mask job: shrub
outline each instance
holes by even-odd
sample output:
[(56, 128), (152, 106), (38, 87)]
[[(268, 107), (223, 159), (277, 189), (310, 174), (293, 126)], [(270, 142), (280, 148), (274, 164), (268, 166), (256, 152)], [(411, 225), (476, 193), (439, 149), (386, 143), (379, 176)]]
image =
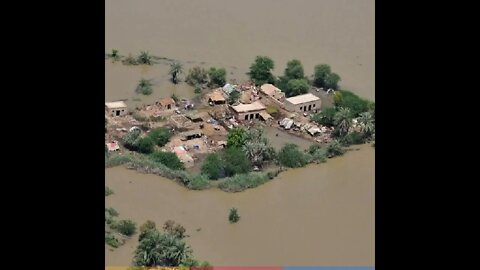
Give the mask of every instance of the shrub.
[(298, 149), (298, 146), (294, 144), (285, 144), (281, 149), (278, 154), (278, 159), (281, 164), (287, 167), (293, 168), (305, 166), (308, 162), (306, 155)]
[(197, 86), (195, 86), (194, 93), (196, 94), (200, 94), (201, 92), (201, 86), (200, 88), (197, 84)]
[(154, 151), (155, 143), (152, 138), (148, 137), (144, 137), (139, 139), (136, 145), (137, 151), (141, 153), (148, 154), (152, 153)]
[(117, 154), (109, 156), (105, 161), (105, 166), (106, 168), (113, 167), (121, 165), (128, 163), (133, 160), (134, 157), (132, 155), (127, 153), (128, 154), (120, 154), (122, 155)]
[(227, 178), (217, 186), (222, 190), (228, 192), (239, 192), (247, 189), (256, 187), (267, 182), (271, 179), (273, 179), (272, 175), (273, 176), (279, 173), (280, 171), (275, 172), (270, 172), (266, 173), (260, 172), (252, 172), (245, 174), (238, 174)]
[(107, 186), (105, 186), (105, 196), (108, 196), (113, 194), (114, 193), (112, 189), (111, 189)]
[(330, 127), (334, 126), (334, 117), (337, 111), (337, 109), (333, 107), (330, 107), (323, 110), (319, 113), (317, 113), (312, 116), (312, 120), (322, 125), (328, 126)]
[(143, 78), (139, 81), (135, 91), (136, 93), (140, 93), (144, 95), (148, 95), (152, 94), (153, 90), (153, 85), (151, 81), (152, 80), (147, 80)]
[(115, 229), (122, 234), (129, 236), (133, 235), (136, 231), (136, 225), (133, 221), (129, 220), (121, 220), (116, 224)]
[(223, 154), (223, 159), (225, 171), (225, 176), (232, 176), (236, 174), (245, 173), (249, 172), (251, 169), (251, 165), (250, 161), (246, 156), (243, 151), (239, 148), (235, 148), (231, 147), (232, 148), (227, 148)]
[(179, 159), (175, 153), (169, 152), (155, 152), (149, 157), (156, 162), (162, 163), (163, 164), (169, 168), (175, 170), (181, 170), (185, 169), (184, 165)]
[(254, 63), (250, 66), (249, 71), (247, 74), (249, 75), (250, 79), (254, 81), (256, 85), (261, 85), (265, 83), (274, 83), (275, 81), (273, 74), (271, 72), (274, 68), (274, 63), (272, 59), (266, 56), (256, 56)]
[(200, 85), (206, 83), (208, 79), (208, 75), (206, 70), (204, 68), (197, 66), (195, 66), (189, 70), (188, 74), (185, 80), (187, 83), (193, 86), (196, 85)]
[(321, 163), (326, 162), (327, 156), (327, 149), (325, 148), (320, 148), (322, 147), (318, 144), (314, 144), (309, 147), (310, 160), (313, 162)]
[(362, 133), (354, 131), (354, 132), (349, 133), (342, 138), (341, 139), (340, 141), (342, 145), (347, 146), (364, 143), (364, 136)]
[(137, 129), (134, 129), (126, 134), (122, 137), (122, 141), (125, 147), (130, 150), (134, 151), (136, 150), (138, 146), (138, 142), (141, 131)]
[(230, 130), (227, 137), (227, 147), (242, 147), (244, 144), (246, 140), (247, 131), (243, 128), (235, 128), (231, 130)]
[(172, 134), (168, 128), (157, 128), (150, 131), (149, 136), (155, 143), (157, 145), (161, 147), (165, 145), (169, 140)]
[(105, 243), (110, 246), (114, 248), (118, 248), (122, 243), (111, 233), (109, 232), (105, 232)]
[(179, 224), (174, 224), (176, 223), (172, 220), (167, 220), (164, 225), (163, 228), (163, 230), (167, 233), (172, 235), (180, 239), (182, 239), (186, 237), (188, 235), (185, 235), (186, 230), (183, 226)]
[(105, 213), (112, 217), (116, 217), (118, 216), (118, 212), (113, 208), (109, 207), (111, 208), (105, 208)]
[(219, 178), (223, 177), (224, 172), (223, 163), (219, 155), (215, 153), (212, 153), (207, 156), (203, 164), (202, 165), (201, 170), (202, 174), (204, 174), (210, 179), (215, 180)]
[(345, 149), (343, 149), (341, 144), (336, 140), (335, 140), (331, 142), (327, 147), (326, 153), (329, 158), (342, 155), (345, 153)]
[(206, 188), (209, 187), (209, 182), (207, 176), (201, 175), (192, 175), (189, 179), (189, 181), (187, 185), (188, 188), (195, 190), (201, 190)]
[(211, 67), (208, 73), (210, 79), (210, 83), (208, 83), (212, 86), (221, 86), (225, 85), (226, 81), (226, 70), (223, 68), (219, 68)]
[(240, 219), (240, 215), (239, 217), (238, 212), (236, 208), (231, 208), (229, 214), (228, 218), (230, 222), (231, 223), (235, 223), (239, 221)]

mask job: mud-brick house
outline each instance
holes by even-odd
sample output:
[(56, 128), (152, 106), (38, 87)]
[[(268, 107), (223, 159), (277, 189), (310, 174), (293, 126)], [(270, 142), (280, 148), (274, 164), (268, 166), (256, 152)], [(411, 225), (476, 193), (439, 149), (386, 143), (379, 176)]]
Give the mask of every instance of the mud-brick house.
[(234, 106), (230, 106), (231, 110), (232, 110), (237, 120), (242, 121), (248, 120), (257, 119), (260, 117), (260, 113), (265, 111), (266, 108), (261, 102), (257, 101), (250, 104), (241, 104)]
[(278, 88), (271, 84), (263, 84), (260, 89), (262, 93), (281, 102), (284, 102), (285, 98), (285, 93), (283, 92)]
[(216, 105), (221, 104), (225, 104), (226, 102), (226, 100), (222, 92), (218, 91), (213, 91), (213, 92), (208, 94), (207, 96), (208, 98), (208, 102)]
[(116, 101), (114, 102), (105, 102), (105, 109), (107, 114), (113, 117), (116, 116), (123, 116), (127, 114), (128, 113), (127, 106), (124, 101)]
[(320, 98), (310, 93), (305, 94), (292, 97), (285, 99), (285, 109), (291, 112), (308, 112), (314, 110), (320, 110), (321, 105), (321, 101)]
[(175, 108), (175, 101), (171, 98), (162, 98), (157, 101), (156, 104), (157, 105), (162, 109), (165, 110), (170, 110)]

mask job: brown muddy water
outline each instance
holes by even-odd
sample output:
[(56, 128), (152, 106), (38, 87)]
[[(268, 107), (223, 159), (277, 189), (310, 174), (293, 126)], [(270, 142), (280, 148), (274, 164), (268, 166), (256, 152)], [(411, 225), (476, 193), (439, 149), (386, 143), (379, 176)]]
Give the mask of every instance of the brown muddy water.
[[(117, 209), (121, 218), (130, 218), (140, 224), (151, 218), (160, 226), (169, 218), (185, 226), (191, 237), (187, 239), (197, 258), (208, 261), (214, 265), (262, 266), (281, 265), (374, 265), (375, 239), (375, 181), (374, 168), (375, 150), (368, 144), (324, 164), (289, 170), (281, 174), (274, 180), (257, 188), (233, 194), (214, 189), (203, 191), (191, 191), (159, 176), (142, 174), (119, 167), (106, 170), (106, 183), (116, 193), (106, 198), (106, 206)], [(106, 0), (106, 53), (115, 47), (124, 55), (130, 53), (136, 55), (144, 49), (155, 55), (181, 60), (186, 70), (195, 65), (226, 67), (229, 79), (243, 80), (256, 55), (269, 55), (275, 62), (275, 75), (281, 75), (288, 60), (296, 58), (303, 62), (306, 74), (311, 74), (315, 64), (327, 63), (342, 77), (341, 86), (367, 98), (375, 101), (375, 16), (374, 0), (200, 0), (196, 1), (182, 0)], [(168, 80), (168, 66), (161, 64), (148, 67), (113, 64), (106, 60), (105, 100), (127, 99), (130, 106), (136, 103), (151, 103), (158, 98), (176, 94), (181, 97), (193, 97), (193, 89), (184, 83), (173, 85)], [(136, 239), (112, 252), (106, 247), (106, 265), (130, 265)], [(306, 149), (311, 143), (285, 133), (278, 137), (271, 136), (275, 130), (267, 130), (268, 136), (277, 148), (287, 142), (294, 142)], [(149, 97), (135, 95), (134, 90), (141, 77), (154, 80), (154, 93)], [(241, 220), (236, 224), (229, 224), (227, 218), (230, 207), (238, 207)]]
[[(148, 51), (155, 55), (176, 59), (182, 62), (187, 70), (192, 66), (202, 64), (206, 67), (215, 66), (227, 68), (228, 78), (247, 79), (245, 74), (256, 55), (269, 55), (275, 62), (275, 75), (281, 75), (288, 60), (296, 58), (302, 61), (307, 75), (312, 74), (314, 65), (327, 62), (342, 78), (341, 85), (368, 99), (375, 100), (375, 13), (374, 0), (203, 0), (194, 1), (188, 0), (106, 0), (106, 9), (105, 50), (118, 49), (122, 55), (137, 55), (141, 51)], [(166, 80), (168, 71), (166, 66), (156, 67), (143, 74), (135, 67), (117, 67), (106, 61), (106, 87), (105, 96), (108, 100), (132, 98), (133, 91), (141, 75), (161, 81), (151, 98), (162, 96), (177, 90), (183, 94), (193, 90), (183, 83), (173, 89)]]
[[(196, 257), (217, 266), (323, 265), (374, 265), (375, 214), (374, 171), (372, 167), (376, 153), (370, 145), (364, 145), (357, 151), (348, 152), (345, 156), (331, 159), (327, 163), (286, 171), (273, 180), (259, 187), (238, 193), (228, 193), (215, 189), (200, 191), (191, 191), (167, 179), (158, 176), (142, 174), (120, 167), (106, 169), (106, 184), (116, 193), (106, 198), (106, 207), (113, 206), (120, 214), (120, 218), (130, 218), (139, 224), (151, 219), (161, 226), (167, 219), (172, 219), (184, 225), (190, 235), (187, 241), (192, 247)], [(106, 265), (118, 266), (128, 265), (131, 261), (133, 252), (137, 244), (136, 237), (112, 253), (106, 246)], [(241, 219), (237, 224), (230, 224), (227, 218), (230, 207), (238, 208)]]

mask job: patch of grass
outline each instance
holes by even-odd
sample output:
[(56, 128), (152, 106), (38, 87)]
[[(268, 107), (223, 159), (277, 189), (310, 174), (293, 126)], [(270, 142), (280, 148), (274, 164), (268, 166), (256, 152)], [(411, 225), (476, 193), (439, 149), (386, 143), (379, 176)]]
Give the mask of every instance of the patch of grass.
[(136, 231), (136, 223), (130, 220), (121, 220), (116, 224), (115, 228), (117, 231), (124, 235), (130, 236), (134, 234)]
[(134, 155), (128, 153), (126, 154), (119, 155), (119, 154), (114, 155), (110, 155), (109, 157), (105, 159), (105, 167), (108, 168), (118, 166), (129, 163), (130, 162), (134, 159)]
[(279, 170), (275, 172), (253, 172), (245, 174), (238, 174), (234, 176), (226, 178), (217, 186), (222, 190), (228, 192), (239, 192), (250, 188), (254, 188), (267, 182), (274, 178), (280, 172)]

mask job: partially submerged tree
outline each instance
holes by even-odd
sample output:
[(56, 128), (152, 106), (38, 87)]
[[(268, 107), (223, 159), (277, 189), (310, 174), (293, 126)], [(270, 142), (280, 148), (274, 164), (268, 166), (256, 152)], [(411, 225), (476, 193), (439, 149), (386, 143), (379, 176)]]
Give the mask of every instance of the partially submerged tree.
[(359, 123), (361, 128), (361, 132), (365, 135), (366, 138), (370, 138), (374, 133), (375, 131), (375, 127), (374, 120), (373, 116), (371, 112), (362, 112), (364, 113), (360, 113), (360, 118), (359, 116), (358, 121)]
[(325, 64), (319, 64), (321, 65), (316, 65), (314, 68), (314, 75), (313, 84), (318, 87), (325, 87), (325, 81), (328, 76), (331, 72), (331, 68), (329, 65)]
[(285, 91), (286, 96), (289, 97), (295, 96), (307, 93), (310, 87), (307, 80), (305, 79), (293, 79), (288, 81)]
[(208, 82), (208, 75), (207, 71), (203, 68), (198, 66), (192, 67), (194, 68), (189, 69), (188, 75), (186, 77), (185, 81), (192, 86), (202, 85)]
[(266, 56), (257, 56), (254, 62), (250, 67), (248, 74), (250, 78), (254, 81), (256, 85), (261, 85), (267, 83), (274, 83), (275, 79), (272, 73), (272, 71), (274, 68), (274, 63), (272, 59)]
[(161, 147), (168, 143), (169, 140), (172, 135), (169, 129), (164, 127), (159, 127), (161, 128), (156, 128), (151, 130), (149, 134), (149, 138), (150, 137), (154, 140), (155, 144)]
[(301, 167), (305, 166), (308, 162), (307, 156), (302, 152), (298, 149), (298, 145), (297, 145), (289, 143), (284, 145), (281, 149), (278, 154), (278, 159), (280, 163), (284, 166), (292, 168)]
[(142, 51), (139, 56), (138, 55), (137, 62), (138, 64), (151, 65), (153, 64), (152, 60), (152, 56), (148, 53), (150, 52)]
[(239, 221), (240, 219), (240, 215), (239, 217), (238, 210), (235, 208), (231, 208), (229, 212), (229, 214), (228, 218), (230, 222), (231, 223), (235, 223)]
[(226, 70), (223, 68), (219, 68), (211, 67), (208, 73), (210, 80), (210, 86), (214, 87), (217, 86), (221, 86), (225, 85), (226, 81)]
[(111, 54), (110, 52), (109, 56), (114, 62), (120, 60), (121, 58), (121, 57), (118, 50), (116, 49), (112, 49)]
[(340, 108), (336, 114), (335, 113), (334, 120), (335, 128), (340, 136), (345, 136), (349, 131), (352, 125), (352, 116), (351, 112), (349, 108)]
[(183, 71), (183, 67), (181, 63), (176, 61), (175, 60), (172, 64), (171, 62), (169, 73), (171, 76), (171, 81), (175, 84), (179, 83), (178, 82), (178, 75), (182, 73)]
[(336, 90), (338, 89), (338, 81), (339, 83), (341, 79), (339, 75), (335, 73), (330, 73), (325, 80), (325, 87), (329, 89), (330, 88)]
[(148, 95), (152, 94), (153, 90), (153, 85), (152, 80), (148, 80), (143, 78), (141, 78), (137, 86), (135, 91), (136, 93), (140, 93), (144, 95)]
[(223, 163), (218, 153), (213, 153), (208, 155), (202, 165), (201, 170), (202, 174), (206, 175), (210, 179), (215, 180), (223, 177), (224, 176), (224, 172)]
[(327, 150), (326, 148), (328, 158), (331, 158), (337, 156), (343, 155), (345, 152), (340, 142), (336, 140), (334, 140), (327, 146)]

